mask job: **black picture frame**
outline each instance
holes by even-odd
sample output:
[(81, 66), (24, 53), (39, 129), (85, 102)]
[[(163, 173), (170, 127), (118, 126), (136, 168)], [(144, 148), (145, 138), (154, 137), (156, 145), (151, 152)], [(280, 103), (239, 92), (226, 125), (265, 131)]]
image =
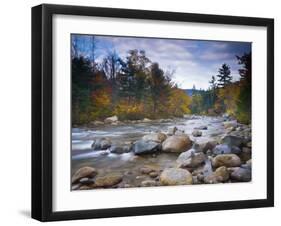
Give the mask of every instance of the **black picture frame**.
[[(89, 7), (43, 4), (32, 8), (32, 218), (42, 221), (73, 220), (76, 219), (99, 218), (173, 213), (203, 211), (236, 209), (266, 207), (270, 207), (274, 206), (274, 19), (230, 16), (196, 14), (169, 12), (136, 10), (126, 9)], [(53, 212), (52, 207), (53, 198), (52, 189), (52, 118), (53, 105), (52, 100), (53, 96), (52, 91), (52, 19), (55, 14), (105, 17), (118, 18), (139, 19), (204, 23), (220, 24), (227, 25), (242, 25), (263, 27), (267, 27), (267, 198), (255, 200), (218, 202), (187, 204), (176, 204), (153, 206), (84, 210), (78, 210), (58, 212)]]

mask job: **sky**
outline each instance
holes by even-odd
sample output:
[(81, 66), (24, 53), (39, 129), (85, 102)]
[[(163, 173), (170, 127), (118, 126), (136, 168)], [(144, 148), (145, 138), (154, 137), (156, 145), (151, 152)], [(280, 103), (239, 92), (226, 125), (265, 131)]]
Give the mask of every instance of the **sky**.
[(133, 37), (111, 36), (76, 35), (72, 35), (72, 41), (75, 40), (77, 44), (78, 54), (87, 57), (91, 57), (92, 41), (93, 36), (95, 40), (95, 57), (97, 62), (101, 62), (104, 57), (109, 53), (115, 51), (124, 60), (128, 54), (128, 50), (136, 49), (145, 51), (148, 58), (153, 62), (158, 62), (161, 68), (164, 70), (175, 71), (171, 80), (177, 84), (179, 88), (186, 89), (191, 89), (195, 85), (196, 89), (208, 89), (212, 75), (218, 75), (218, 70), (224, 62), (231, 67), (231, 73), (234, 81), (239, 79), (238, 69), (242, 67), (237, 62), (236, 55), (240, 55), (251, 52), (251, 43), (247, 42), (212, 41), (208, 40), (185, 40), (171, 39), (151, 38)]

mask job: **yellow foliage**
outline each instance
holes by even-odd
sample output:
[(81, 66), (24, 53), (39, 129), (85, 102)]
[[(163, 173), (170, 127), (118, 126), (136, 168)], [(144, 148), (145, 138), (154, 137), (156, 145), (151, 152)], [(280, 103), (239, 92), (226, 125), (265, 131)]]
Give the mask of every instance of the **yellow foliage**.
[(176, 116), (181, 116), (184, 114), (189, 114), (190, 112), (189, 106), (191, 103), (191, 98), (182, 90), (175, 88), (171, 90), (171, 92), (167, 110)]
[(118, 118), (123, 119), (128, 119), (132, 120), (141, 119), (144, 117), (144, 106), (141, 102), (140, 104), (136, 103), (129, 105), (126, 101), (122, 101), (118, 103), (114, 110), (114, 114), (118, 116)]

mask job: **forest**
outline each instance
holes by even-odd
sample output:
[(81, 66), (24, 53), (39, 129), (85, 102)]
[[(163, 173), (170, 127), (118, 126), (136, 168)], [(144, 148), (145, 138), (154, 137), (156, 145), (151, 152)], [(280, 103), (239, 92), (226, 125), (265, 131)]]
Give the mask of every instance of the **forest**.
[(106, 57), (101, 61), (97, 62), (94, 57), (89, 57), (81, 55), (75, 49), (75, 44), (72, 48), (71, 60), (72, 86), (72, 123), (76, 125), (86, 124), (95, 120), (103, 120), (107, 117), (115, 115), (121, 120), (135, 120), (147, 118), (152, 119), (181, 117), (187, 114), (209, 115), (213, 116), (225, 114), (236, 118), (239, 122), (247, 124), (251, 123), (251, 52), (239, 56), (235, 56), (237, 63), (240, 67), (239, 71), (240, 79), (235, 81), (233, 79), (230, 66), (222, 62), (217, 74), (210, 75), (209, 88), (205, 90), (198, 90), (194, 87), (192, 95), (188, 95), (185, 90), (181, 89), (171, 80), (175, 71), (171, 70), (163, 70), (158, 62), (154, 62), (147, 57), (145, 50), (129, 49), (126, 58), (120, 57), (116, 51), (108, 52)]

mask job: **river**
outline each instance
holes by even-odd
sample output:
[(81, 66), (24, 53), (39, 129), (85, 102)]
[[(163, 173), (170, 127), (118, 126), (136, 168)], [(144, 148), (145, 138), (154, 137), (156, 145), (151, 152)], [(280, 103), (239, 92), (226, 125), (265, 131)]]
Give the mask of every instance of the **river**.
[[(136, 156), (132, 152), (120, 154), (109, 153), (109, 150), (92, 150), (91, 146), (94, 139), (104, 137), (108, 138), (113, 142), (133, 142), (152, 132), (166, 132), (169, 127), (175, 126), (190, 136), (190, 139), (199, 143), (211, 140), (218, 140), (227, 132), (223, 125), (224, 119), (221, 117), (198, 116), (186, 118), (175, 119), (168, 122), (156, 121), (141, 123), (129, 123), (125, 125), (118, 125), (114, 126), (110, 125), (103, 125), (93, 128), (72, 128), (72, 173), (84, 166), (89, 166), (98, 169), (100, 175), (106, 174), (112, 172), (116, 172), (123, 175), (123, 180), (119, 187), (126, 186), (130, 186), (135, 187), (140, 186), (142, 181), (148, 178), (140, 173), (140, 168), (147, 166), (152, 167), (160, 171), (166, 168), (173, 167), (179, 154), (169, 153), (164, 153)], [(195, 127), (207, 126), (207, 130), (202, 130), (202, 136), (193, 138), (192, 133)]]

